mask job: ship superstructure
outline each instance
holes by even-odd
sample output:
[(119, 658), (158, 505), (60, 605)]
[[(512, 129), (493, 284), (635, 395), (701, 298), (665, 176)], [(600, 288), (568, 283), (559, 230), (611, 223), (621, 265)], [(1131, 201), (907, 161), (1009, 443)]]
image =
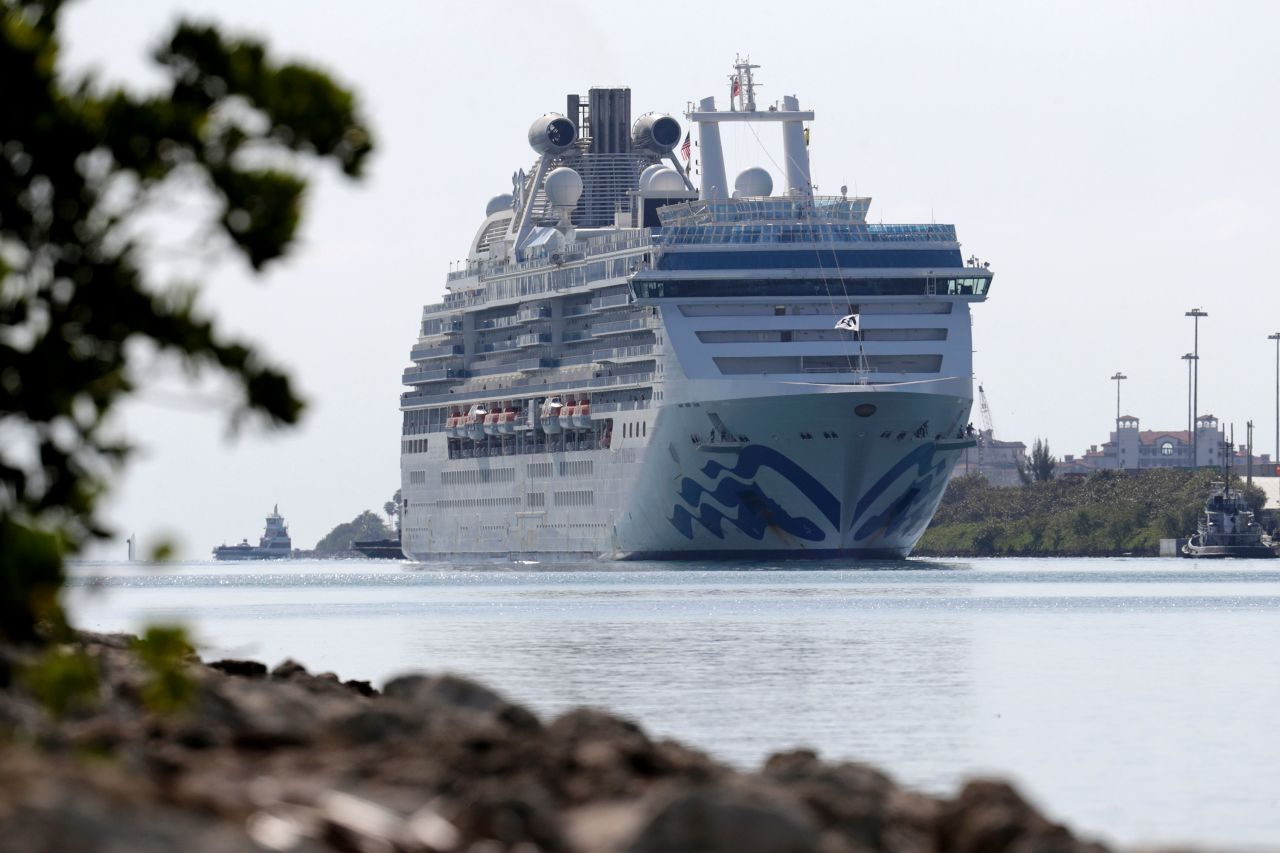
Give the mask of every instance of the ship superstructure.
[[(811, 185), (806, 124), (815, 118), (794, 97), (757, 109), (753, 64), (735, 64), (726, 110), (707, 97), (685, 114), (697, 128), (700, 181), (695, 185), (676, 150), (691, 140), (675, 117), (650, 112), (631, 123), (629, 89), (598, 89), (568, 98), (566, 113), (543, 115), (528, 132), (536, 162), (513, 175), (512, 193), (492, 198), (463, 268), (450, 273), (443, 303), (426, 306), (402, 397), (403, 549), (414, 560), (456, 555), (593, 555), (613, 558), (905, 556), (928, 525), (961, 450), (974, 444), (967, 426), (972, 397), (969, 305), (987, 296), (992, 276), (987, 264), (963, 259), (953, 225), (878, 225), (866, 221), (870, 198), (815, 195)], [(766, 170), (748, 167), (728, 186), (719, 134), (725, 121), (780, 126), (787, 184), (776, 194)]]

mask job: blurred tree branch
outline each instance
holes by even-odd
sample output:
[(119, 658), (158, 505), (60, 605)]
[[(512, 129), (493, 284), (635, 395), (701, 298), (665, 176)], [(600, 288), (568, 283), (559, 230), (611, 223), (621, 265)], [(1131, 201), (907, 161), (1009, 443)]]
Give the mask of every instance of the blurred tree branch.
[(106, 534), (95, 517), (95, 502), (130, 448), (103, 435), (104, 418), (135, 386), (128, 345), (141, 339), (181, 359), (193, 370), (212, 369), (233, 378), (244, 392), (231, 417), (259, 416), (275, 426), (296, 423), (303, 407), (285, 374), (265, 362), (249, 343), (228, 338), (196, 306), (194, 288), (160, 287), (147, 279), (135, 233), (140, 214), (177, 184), (208, 197), (209, 231), (257, 271), (288, 253), (302, 217), (307, 168), (320, 161), (331, 163), (351, 178), (358, 178), (373, 147), (352, 93), (319, 70), (298, 64), (275, 64), (261, 42), (224, 37), (215, 27), (181, 22), (153, 54), (170, 81), (161, 92), (140, 95), (58, 71), (57, 25), (62, 1), (0, 0), (0, 75), (4, 96), (0, 128), (0, 635), (11, 640), (34, 640), (41, 618), (61, 625), (58, 593), (63, 581), (62, 560), (92, 537)]

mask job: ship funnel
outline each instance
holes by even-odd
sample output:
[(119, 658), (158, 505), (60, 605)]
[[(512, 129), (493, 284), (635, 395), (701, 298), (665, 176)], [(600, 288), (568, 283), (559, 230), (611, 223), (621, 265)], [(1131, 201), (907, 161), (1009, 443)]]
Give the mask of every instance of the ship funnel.
[(641, 116), (634, 124), (631, 131), (631, 139), (633, 148), (647, 151), (661, 155), (672, 151), (681, 139), (679, 122), (669, 115), (651, 112)]
[(572, 121), (562, 115), (555, 113), (548, 113), (535, 120), (530, 128), (528, 136), (530, 146), (540, 155), (561, 153), (570, 147), (577, 138), (577, 131)]

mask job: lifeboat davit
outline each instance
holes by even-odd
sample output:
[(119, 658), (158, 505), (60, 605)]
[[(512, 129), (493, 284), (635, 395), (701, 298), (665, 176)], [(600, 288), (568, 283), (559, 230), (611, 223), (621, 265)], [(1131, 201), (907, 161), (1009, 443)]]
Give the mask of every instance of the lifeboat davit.
[(517, 412), (513, 407), (507, 406), (503, 411), (499, 419), (499, 431), (503, 434), (514, 434), (515, 426), (517, 419)]
[(500, 430), (500, 421), (503, 414), (497, 405), (488, 410), (485, 416), (483, 430), (486, 435), (495, 436), (499, 434)]
[(478, 404), (471, 407), (465, 419), (464, 429), (466, 436), (474, 440), (483, 440), (485, 431), (484, 426), (485, 419), (488, 413), (483, 405)]
[(560, 414), (563, 409), (563, 404), (558, 397), (551, 397), (543, 402), (540, 412), (540, 422), (544, 433), (555, 434), (561, 432)]
[(575, 418), (577, 407), (577, 403), (572, 399), (568, 399), (559, 413), (559, 422), (561, 429), (566, 431), (575, 429)]
[(589, 430), (592, 426), (590, 414), (590, 402), (588, 398), (582, 398), (579, 401), (574, 414), (574, 424), (576, 428), (583, 430)]

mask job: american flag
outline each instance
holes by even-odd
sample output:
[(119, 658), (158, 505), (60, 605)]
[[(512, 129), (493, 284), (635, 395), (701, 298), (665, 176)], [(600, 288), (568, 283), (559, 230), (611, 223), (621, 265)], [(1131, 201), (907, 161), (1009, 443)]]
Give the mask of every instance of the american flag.
[(685, 139), (682, 144), (680, 149), (682, 157), (686, 162), (689, 161), (691, 154), (691, 133), (687, 131)]

